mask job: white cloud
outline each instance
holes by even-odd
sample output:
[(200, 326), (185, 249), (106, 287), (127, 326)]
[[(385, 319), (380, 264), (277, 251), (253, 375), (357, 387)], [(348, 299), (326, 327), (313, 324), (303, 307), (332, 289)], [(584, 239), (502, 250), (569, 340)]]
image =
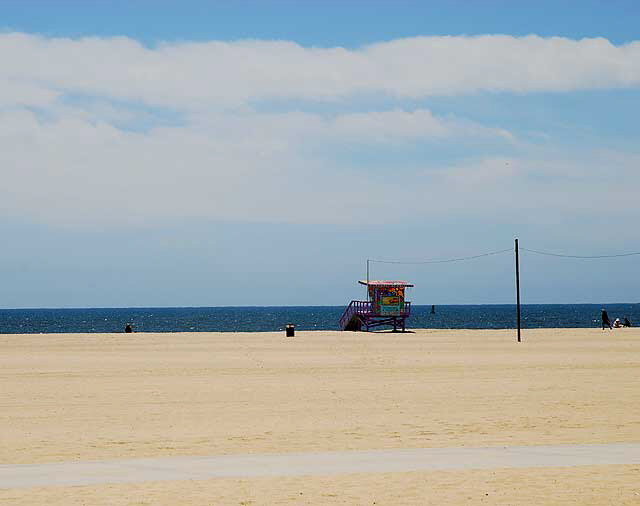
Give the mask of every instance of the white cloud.
[[(122, 131), (105, 122), (86, 116), (86, 111), (74, 114), (64, 108), (54, 110), (60, 115), (42, 122), (33, 111), (15, 111), (0, 113), (0, 163), (4, 184), (0, 189), (0, 206), (6, 215), (16, 215), (50, 223), (153, 223), (174, 219), (210, 219), (262, 221), (313, 222), (367, 221), (373, 195), (383, 196), (386, 191), (385, 182), (396, 178), (389, 170), (377, 184), (369, 183), (366, 169), (352, 170), (347, 163), (338, 164), (308, 155), (308, 151), (331, 150), (353, 142), (368, 143), (374, 152), (385, 142), (394, 144), (452, 136), (461, 141), (460, 135), (503, 138), (502, 131), (451, 119), (440, 120), (424, 109), (411, 112), (396, 111), (343, 115), (327, 117), (307, 113), (206, 115), (187, 125), (155, 128), (147, 132)], [(363, 195), (354, 195), (354, 188), (359, 188)]]
[(514, 137), (506, 130), (495, 128), (488, 128), (472, 122), (449, 118), (449, 119), (436, 117), (428, 110), (418, 109), (413, 111), (406, 111), (398, 110), (347, 114), (339, 116), (333, 121), (332, 130), (342, 138), (352, 138), (364, 140), (371, 142), (398, 142), (434, 138), (443, 138), (455, 136), (466, 137), (482, 136), (499, 137), (509, 141)]
[(0, 76), (0, 108), (5, 107), (13, 107), (36, 106), (40, 107), (49, 106), (53, 104), (60, 94), (52, 89), (40, 85), (35, 82), (12, 79)]
[[(138, 101), (160, 106), (199, 109), (206, 107), (238, 107), (256, 100), (273, 98), (335, 100), (361, 93), (384, 93), (399, 97), (414, 98), (440, 94), (461, 94), (484, 90), (521, 92), (556, 91), (633, 86), (640, 85), (640, 41), (616, 47), (602, 38), (576, 40), (554, 37), (487, 35), (475, 37), (417, 37), (380, 43), (352, 50), (340, 48), (307, 48), (291, 42), (253, 41), (163, 44), (151, 50), (126, 37), (69, 39), (44, 37), (16, 33), (0, 35), (0, 80), (30, 86), (43, 86), (52, 93), (78, 93)], [(43, 98), (34, 96), (36, 103)]]
[(450, 212), (464, 214), (472, 210), (498, 221), (555, 225), (576, 219), (589, 229), (589, 220), (595, 218), (610, 218), (613, 226), (628, 226), (640, 219), (640, 208), (635, 204), (634, 191), (640, 184), (640, 154), (628, 153), (585, 147), (581, 156), (575, 157), (558, 156), (549, 158), (542, 153), (528, 157), (486, 157), (463, 165), (447, 167), (434, 174), (430, 171), (428, 176), (433, 184), (442, 189), (442, 194), (448, 196), (438, 201)]
[[(598, 211), (637, 215), (629, 189), (640, 185), (635, 155), (618, 153), (618, 177), (626, 182), (625, 199), (616, 200), (614, 192), (602, 199), (601, 163), (613, 156), (552, 157), (536, 154), (501, 156), (487, 152), (467, 156), (466, 162), (431, 164), (428, 171), (419, 159), (366, 163), (322, 156), (356, 144), (374, 159), (390, 147), (401, 153), (406, 148), (449, 143), (463, 154), (466, 145), (522, 148), (507, 130), (451, 116), (438, 116), (426, 109), (366, 110), (352, 113), (256, 112), (251, 105), (261, 99), (349, 100), (358, 93), (381, 93), (408, 98), (489, 90), (518, 92), (630, 86), (640, 85), (640, 43), (616, 47), (602, 39), (573, 40), (554, 38), (494, 36), (474, 37), (420, 37), (381, 43), (354, 50), (307, 48), (288, 42), (249, 41), (169, 44), (149, 49), (128, 38), (54, 39), (21, 34), (4, 34), (0, 36), (0, 166), (0, 209), (1, 215), (55, 224), (116, 225), (191, 220), (278, 221), (305, 223), (370, 223), (374, 213), (377, 220), (472, 213), (498, 219), (553, 219), (560, 212), (590, 213), (595, 201)], [(174, 121), (157, 121), (156, 112), (163, 107), (176, 116)], [(389, 205), (393, 212), (385, 215), (380, 208)]]
[(454, 117), (441, 117), (433, 115), (428, 109), (417, 109), (409, 111), (393, 109), (394, 110), (338, 114), (332, 115), (306, 112), (260, 113), (248, 111), (229, 114), (210, 113), (190, 117), (190, 124), (215, 135), (216, 139), (225, 138), (268, 138), (277, 143), (279, 139), (286, 143), (293, 141), (308, 144), (344, 144), (354, 142), (378, 145), (456, 138), (462, 142), (466, 139), (475, 138), (492, 138), (504, 141), (513, 141), (513, 135), (504, 129), (488, 127), (474, 122)]
[[(324, 118), (308, 114), (255, 115), (223, 117), (206, 124), (157, 128), (144, 133), (122, 131), (106, 123), (73, 116), (42, 122), (33, 113), (23, 111), (0, 114), (0, 162), (3, 184), (0, 188), (0, 214), (58, 225), (97, 225), (160, 224), (168, 221), (205, 220), (290, 222), (299, 223), (370, 223), (373, 214), (377, 221), (463, 215), (485, 216), (493, 220), (554, 221), (559, 213), (566, 215), (595, 212), (633, 215), (639, 219), (631, 189), (640, 186), (637, 157), (617, 152), (615, 165), (612, 154), (588, 152), (581, 160), (482, 156), (459, 165), (444, 164), (420, 171), (409, 170), (392, 163), (374, 169), (351, 166), (348, 160), (338, 163), (307, 155), (308, 148), (333, 150), (345, 131), (350, 135), (346, 140), (367, 138), (377, 141), (407, 121), (411, 128), (399, 128), (407, 139), (416, 136), (455, 132), (457, 124), (444, 121), (444, 125), (428, 113), (376, 113), (371, 121), (364, 117)], [(620, 192), (602, 191), (613, 178), (625, 183)], [(617, 169), (602, 170), (606, 160)], [(387, 206), (394, 212), (387, 214), (379, 212)], [(379, 146), (371, 145), (374, 156)]]

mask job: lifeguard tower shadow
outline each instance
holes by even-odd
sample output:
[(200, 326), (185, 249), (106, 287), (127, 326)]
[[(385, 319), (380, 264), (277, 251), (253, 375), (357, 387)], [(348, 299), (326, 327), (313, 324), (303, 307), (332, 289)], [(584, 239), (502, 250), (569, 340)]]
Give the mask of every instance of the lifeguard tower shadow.
[(345, 310), (340, 320), (340, 329), (348, 331), (368, 331), (382, 327), (393, 327), (393, 332), (406, 331), (406, 320), (410, 315), (411, 303), (405, 300), (405, 289), (415, 286), (404, 281), (359, 281), (360, 284), (367, 286), (369, 300), (365, 301), (353, 300)]

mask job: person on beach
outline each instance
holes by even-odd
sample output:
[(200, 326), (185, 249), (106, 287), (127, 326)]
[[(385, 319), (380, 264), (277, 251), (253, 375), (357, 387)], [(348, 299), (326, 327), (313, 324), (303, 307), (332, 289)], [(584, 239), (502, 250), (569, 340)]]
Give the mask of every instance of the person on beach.
[(132, 333), (133, 331), (131, 324), (127, 323), (124, 330), (125, 333)]
[(613, 328), (607, 312), (603, 307), (601, 316), (602, 322), (602, 330), (605, 330), (605, 326), (608, 326), (611, 331)]
[(623, 326), (626, 327), (630, 327), (632, 326), (627, 316), (626, 318), (625, 316)]
[(623, 326), (619, 318), (616, 318), (613, 323), (613, 327), (616, 328), (621, 328)]

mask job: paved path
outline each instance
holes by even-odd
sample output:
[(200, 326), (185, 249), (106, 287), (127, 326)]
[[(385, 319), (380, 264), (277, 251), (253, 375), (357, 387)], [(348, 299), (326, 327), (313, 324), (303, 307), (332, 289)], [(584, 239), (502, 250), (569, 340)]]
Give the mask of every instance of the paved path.
[(640, 443), (614, 443), (610, 444), (459, 448), (400, 449), (342, 452), (215, 456), (209, 457), (174, 457), (97, 461), (82, 461), (38, 464), (0, 465), (0, 488), (91, 485), (114, 483), (127, 483), (156, 480), (207, 479), (217, 477), (257, 477), (336, 474), (363, 472), (393, 472), (537, 467), (560, 467), (619, 464), (640, 464)]

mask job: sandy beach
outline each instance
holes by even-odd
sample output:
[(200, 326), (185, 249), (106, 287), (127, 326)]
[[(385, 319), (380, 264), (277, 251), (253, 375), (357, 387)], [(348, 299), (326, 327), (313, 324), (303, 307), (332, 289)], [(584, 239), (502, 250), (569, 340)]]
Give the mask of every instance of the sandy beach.
[[(228, 455), (359, 450), (630, 442), (640, 442), (640, 328), (602, 332), (597, 329), (555, 329), (525, 330), (523, 343), (517, 344), (514, 331), (468, 331), (422, 330), (407, 334), (316, 332), (298, 332), (293, 340), (278, 333), (103, 334), (1, 335), (0, 342), (2, 393), (0, 419), (0, 465), (164, 456)], [(346, 474), (337, 476), (193, 480), (92, 486), (0, 490), (1, 504), (378, 504), (640, 504), (640, 465), (555, 468)]]

